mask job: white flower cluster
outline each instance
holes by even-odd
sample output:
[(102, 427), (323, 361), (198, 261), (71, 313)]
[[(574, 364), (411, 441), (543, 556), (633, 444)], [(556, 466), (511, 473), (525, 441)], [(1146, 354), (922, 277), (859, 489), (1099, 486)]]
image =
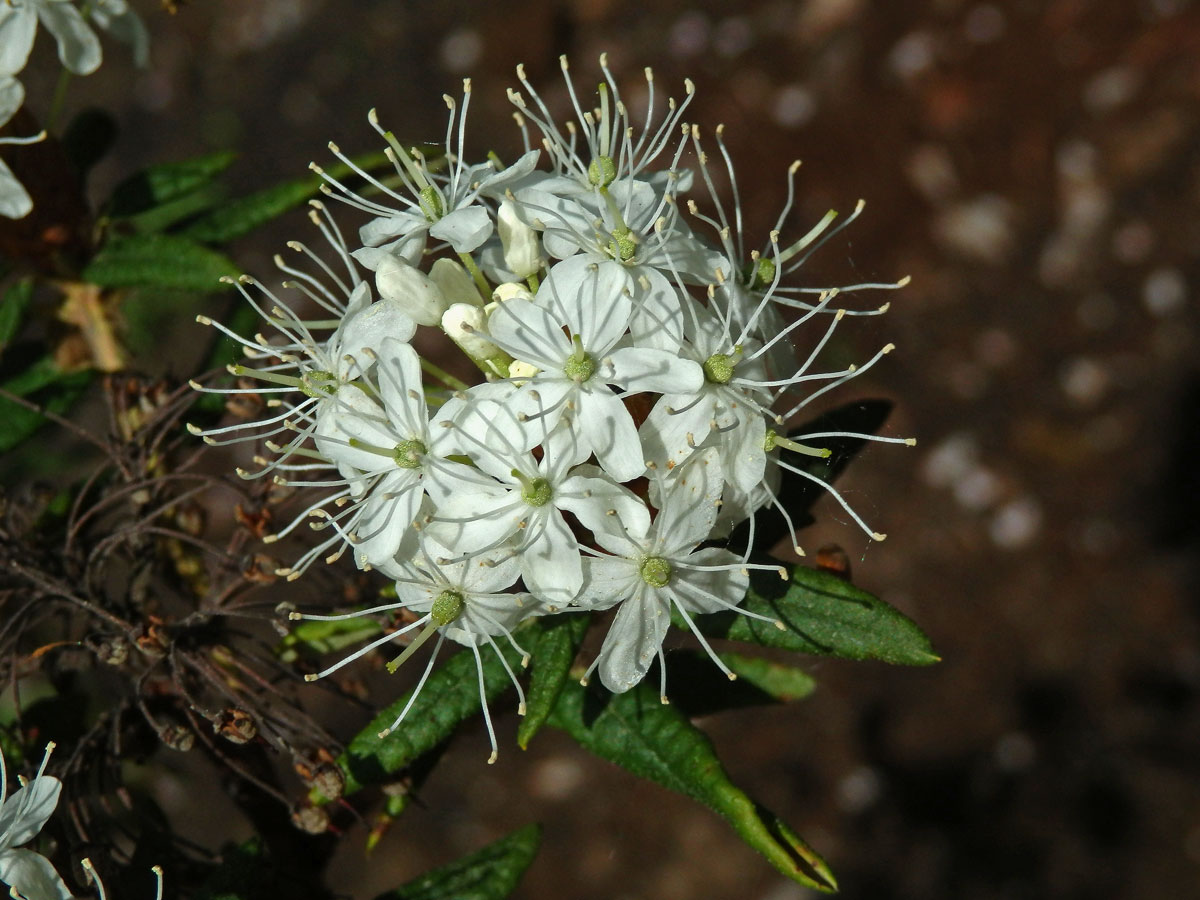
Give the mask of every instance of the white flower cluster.
[[(273, 540), (307, 522), (330, 535), (280, 574), (294, 579), (316, 560), (344, 555), (395, 580), (397, 601), (352, 613), (293, 617), (333, 620), (406, 609), (411, 615), (367, 647), (310, 678), (325, 676), (372, 648), (409, 636), (395, 667), (433, 635), (479, 650), (507, 640), (529, 616), (618, 608), (593, 670), (614, 693), (636, 686), (658, 656), (674, 610), (690, 626), (694, 614), (741, 609), (751, 568), (777, 569), (711, 544), (767, 506), (788, 514), (778, 491), (781, 470), (818, 480), (779, 453), (829, 454), (786, 437), (787, 422), (814, 400), (871, 367), (891, 345), (860, 366), (824, 372), (814, 365), (842, 319), (884, 310), (848, 311), (834, 301), (851, 292), (900, 284), (864, 284), (821, 290), (786, 283), (831, 230), (832, 214), (789, 247), (772, 231), (762, 253), (743, 250), (740, 207), (730, 217), (719, 201), (697, 128), (683, 121), (690, 99), (662, 102), (647, 69), (643, 117), (636, 123), (603, 59), (597, 108), (585, 108), (562, 64), (575, 119), (560, 127), (518, 67), (523, 93), (509, 91), (526, 149), (516, 161), (467, 164), (463, 151), (470, 82), (460, 104), (450, 97), (445, 152), (431, 158), (406, 148), (368, 116), (386, 144), (394, 175), (376, 179), (330, 145), (354, 183), (312, 166), (325, 180), (325, 194), (369, 215), (351, 246), (320, 202), (310, 215), (341, 259), (336, 271), (301, 244), (290, 245), (321, 268), (321, 278), (276, 260), (317, 312), (309, 319), (245, 276), (241, 290), (280, 337), (245, 340), (205, 317), (200, 320), (237, 339), (258, 366), (231, 366), (236, 386), (200, 390), (268, 397), (268, 417), (195, 432), (213, 444), (260, 440), (271, 454), (240, 474), (319, 492)], [(420, 357), (412, 342), (419, 327), (442, 330), (485, 376), (468, 386)], [(705, 186), (713, 212), (683, 199), (697, 182)], [(871, 536), (878, 539), (831, 486), (819, 482)], [(855, 437), (905, 443), (900, 439), (823, 432), (804, 439)], [(731, 181), (734, 175), (718, 128), (716, 144)], [(791, 212), (793, 166), (779, 226)], [(815, 335), (797, 356), (801, 333), (815, 325)]]
[[(41, 830), (55, 810), (62, 790), (62, 783), (58, 778), (46, 775), (45, 771), (55, 745), (52, 741), (46, 745), (43, 759), (35, 776), (30, 782), (18, 776), (21, 786), (10, 797), (7, 793), (7, 772), (5, 759), (0, 752), (0, 883), (9, 887), (9, 895), (17, 900), (73, 900), (73, 895), (49, 860), (38, 852), (18, 846), (30, 842)], [(90, 859), (84, 858), (80, 862), (87, 875), (96, 886), (100, 900), (106, 900), (106, 891)], [(155, 865), (152, 869), (156, 878), (156, 900), (163, 900), (163, 872)]]
[[(87, 0), (76, 6), (72, 0), (1, 0), (0, 5), (0, 128), (4, 127), (20, 108), (24, 100), (24, 88), (16, 77), (26, 66), (40, 22), (56, 39), (60, 61), (68, 71), (77, 75), (89, 75), (100, 66), (103, 57), (100, 41), (92, 27), (93, 23), (131, 46), (138, 65), (144, 65), (148, 52), (148, 36), (143, 23), (126, 0)], [(0, 159), (0, 217), (22, 218), (32, 210), (32, 198), (4, 162)], [(34, 143), (45, 138), (45, 132), (33, 136), (0, 138), (0, 145)]]

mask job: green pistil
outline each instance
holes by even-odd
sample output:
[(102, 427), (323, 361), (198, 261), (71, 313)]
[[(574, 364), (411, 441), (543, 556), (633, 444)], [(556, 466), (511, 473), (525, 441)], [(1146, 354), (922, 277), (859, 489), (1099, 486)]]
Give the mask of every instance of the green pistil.
[(717, 353), (711, 356), (701, 365), (706, 381), (713, 384), (728, 384), (732, 379), (740, 354), (736, 352), (732, 354)]
[(419, 202), (422, 212), (428, 221), (435, 222), (441, 219), (445, 214), (444, 201), (434, 185), (428, 185), (419, 191)]
[(672, 568), (669, 562), (661, 557), (648, 557), (642, 561), (639, 571), (641, 577), (645, 583), (654, 588), (663, 588), (671, 581)]
[(563, 369), (565, 376), (577, 383), (587, 382), (595, 373), (596, 366), (590, 355), (585, 352), (582, 346), (582, 338), (578, 335), (574, 335), (573, 339), (576, 349), (574, 353), (567, 359)]
[(529, 479), (517, 470), (513, 469), (511, 474), (522, 483), (522, 499), (531, 506), (538, 507), (545, 506), (551, 499), (553, 495), (552, 485), (545, 479), (540, 477)]
[(833, 454), (829, 448), (817, 448), (802, 444), (778, 434), (773, 429), (767, 429), (764, 441), (764, 452), (770, 452), (777, 447), (781, 447), (803, 455), (824, 459), (828, 458)]
[(600, 188), (607, 188), (616, 178), (617, 170), (612, 156), (602, 155), (593, 159), (588, 168), (588, 179), (591, 184)]
[(461, 614), (464, 607), (464, 599), (461, 593), (451, 590), (444, 590), (433, 602), (430, 614), (432, 622), (439, 626), (445, 626), (455, 621)]
[(393, 452), (393, 457), (397, 467), (408, 469), (420, 468), (423, 455), (428, 451), (426, 447), (420, 440), (412, 439), (399, 442)]
[(316, 399), (322, 399), (335, 393), (338, 386), (338, 379), (334, 373), (326, 371), (314, 371), (307, 374), (300, 386), (300, 390), (307, 396)]
[(773, 283), (776, 272), (776, 266), (773, 260), (761, 257), (756, 264), (752, 261), (749, 266), (746, 275), (747, 286), (751, 290), (764, 290)]
[(634, 258), (637, 248), (637, 240), (632, 231), (626, 225), (612, 231), (612, 239), (607, 250), (613, 257), (623, 262), (627, 262)]

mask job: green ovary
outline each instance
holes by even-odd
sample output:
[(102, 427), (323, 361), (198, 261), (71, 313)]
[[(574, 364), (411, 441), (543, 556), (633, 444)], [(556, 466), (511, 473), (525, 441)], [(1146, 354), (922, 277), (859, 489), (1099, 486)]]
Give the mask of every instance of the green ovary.
[(628, 262), (635, 257), (637, 249), (637, 240), (631, 229), (625, 227), (617, 229), (612, 232), (612, 239), (608, 248), (610, 255), (623, 262)]
[(427, 447), (419, 440), (413, 439), (400, 442), (395, 448), (393, 455), (396, 465), (401, 468), (413, 469), (420, 467), (423, 455), (427, 452)]
[(549, 482), (543, 478), (536, 478), (526, 483), (522, 491), (522, 498), (528, 504), (535, 507), (545, 506), (552, 498), (553, 491)]
[(643, 560), (639, 569), (639, 573), (645, 583), (654, 588), (663, 588), (671, 581), (672, 568), (669, 562), (661, 557), (649, 557)]
[(728, 384), (733, 377), (736, 364), (735, 356), (728, 354), (718, 353), (712, 355), (701, 365), (706, 381), (715, 384)]
[(450, 624), (460, 617), (464, 607), (464, 599), (461, 593), (451, 590), (444, 590), (433, 602), (430, 614), (432, 622), (439, 626), (444, 626)]
[(756, 264), (751, 263), (748, 275), (748, 287), (752, 290), (763, 290), (770, 286), (774, 280), (777, 267), (772, 259), (760, 258)]
[(581, 342), (577, 335), (575, 339), (577, 350), (567, 359), (563, 369), (565, 375), (570, 379), (578, 383), (585, 383), (595, 374), (596, 366), (591, 356), (582, 349)]

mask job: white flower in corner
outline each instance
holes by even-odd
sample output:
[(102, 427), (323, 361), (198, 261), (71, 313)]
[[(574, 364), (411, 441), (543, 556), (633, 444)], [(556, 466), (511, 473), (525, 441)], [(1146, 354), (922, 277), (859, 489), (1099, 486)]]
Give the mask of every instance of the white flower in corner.
[(767, 621), (776, 621), (739, 608), (749, 585), (749, 569), (782, 570), (774, 566), (751, 565), (728, 550), (696, 547), (709, 537), (718, 516), (718, 505), (724, 484), (718, 454), (713, 450), (694, 453), (685, 465), (677, 467), (665, 485), (660, 488), (661, 507), (646, 536), (638, 539), (627, 533), (618, 520), (609, 531), (594, 531), (595, 542), (611, 555), (584, 559), (584, 584), (577, 606), (600, 610), (620, 605), (600, 652), (583, 680), (598, 666), (603, 684), (616, 694), (629, 690), (641, 681), (656, 656), (660, 659), (661, 698), (666, 702), (665, 668), (661, 648), (675, 608), (715, 662), (731, 679), (735, 677), (714, 653), (691, 619), (691, 614), (730, 610)]
[[(0, 159), (0, 216), (16, 219), (24, 217), (31, 211), (33, 205), (31, 197), (6, 164)], [(24, 100), (24, 89), (20, 82), (13, 77), (0, 76), (0, 127), (4, 126), (19, 110)], [(0, 138), (0, 144), (22, 144), (35, 143), (45, 138), (45, 131), (30, 137)], [(0, 55), (3, 51), (3, 35), (0, 31)]]
[(71, 894), (49, 860), (34, 851), (18, 847), (33, 839), (45, 824), (56, 807), (61, 790), (61, 783), (57, 778), (43, 774), (55, 744), (49, 743), (40, 767), (32, 781), (24, 783), (11, 796), (7, 795), (7, 775), (3, 755), (0, 753), (0, 881), (9, 886), (12, 894), (30, 900), (70, 900)]

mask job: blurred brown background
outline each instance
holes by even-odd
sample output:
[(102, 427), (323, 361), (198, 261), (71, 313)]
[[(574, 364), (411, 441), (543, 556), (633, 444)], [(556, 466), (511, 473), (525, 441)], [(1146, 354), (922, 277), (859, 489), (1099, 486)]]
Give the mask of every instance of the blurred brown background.
[[(848, 497), (887, 541), (873, 545), (827, 500), (806, 544), (840, 543), (853, 562), (855, 580), (916, 617), (946, 661), (928, 671), (812, 661), (821, 688), (807, 703), (727, 714), (704, 723), (735, 779), (804, 834), (830, 861), (850, 899), (1193, 897), (1200, 880), (1200, 646), (1197, 641), (1200, 366), (1196, 364), (1200, 225), (1200, 5), (1183, 0), (708, 2), (569, 0), (506, 3), (297, 0), (194, 0), (173, 17), (152, 12), (153, 66), (139, 73), (110, 41), (102, 71), (72, 84), (71, 103), (115, 106), (123, 129), (117, 152), (97, 173), (97, 195), (140, 165), (233, 146), (244, 152), (234, 176), (248, 190), (303, 171), (332, 138), (352, 154), (375, 148), (364, 115), (372, 106), (403, 141), (441, 140), (446, 116), (441, 97), (473, 76), (470, 144), (511, 158), (519, 143), (503, 93), (520, 61), (551, 103), (563, 101), (557, 54), (568, 52), (580, 87), (594, 83), (601, 50), (636, 92), (645, 64), (676, 95), (687, 76), (698, 85), (690, 119), (709, 129), (723, 121), (739, 170), (751, 234), (764, 236), (782, 203), (786, 164), (802, 158), (793, 237), (833, 207), (848, 213), (862, 196), (867, 212), (813, 259), (805, 280), (815, 285), (914, 277), (885, 317), (846, 323), (837, 352), (863, 359), (888, 340), (899, 349), (839, 396), (890, 396), (898, 405), (888, 433), (919, 436), (919, 447), (869, 449), (842, 483)], [(545, 845), (517, 896), (582, 900), (794, 900), (809, 894), (779, 877), (708, 811), (593, 759), (556, 734), (544, 733), (525, 754), (512, 746), (513, 717), (498, 719), (508, 750), (489, 768), (481, 728), (468, 729), (413, 807), (364, 865), (361, 826), (345, 835), (334, 884), (364, 898), (533, 820), (545, 823)], [(161, 788), (163, 801), (210, 845), (244, 830), (203, 810), (182, 784)], [(309, 234), (301, 212), (236, 250), (239, 264), (264, 276), (281, 241)], [(31, 102), (47, 97), (31, 76)]]

